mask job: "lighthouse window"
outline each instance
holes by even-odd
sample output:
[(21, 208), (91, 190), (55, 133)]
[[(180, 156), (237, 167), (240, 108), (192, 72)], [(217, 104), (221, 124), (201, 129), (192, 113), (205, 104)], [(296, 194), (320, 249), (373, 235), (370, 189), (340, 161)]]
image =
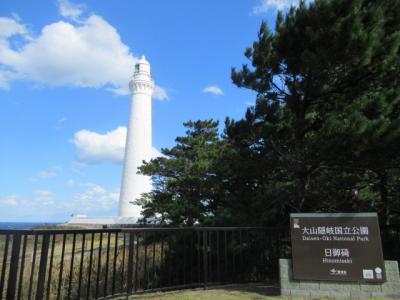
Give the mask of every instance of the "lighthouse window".
[(135, 71), (138, 72), (139, 72), (139, 67), (138, 63), (135, 67)]

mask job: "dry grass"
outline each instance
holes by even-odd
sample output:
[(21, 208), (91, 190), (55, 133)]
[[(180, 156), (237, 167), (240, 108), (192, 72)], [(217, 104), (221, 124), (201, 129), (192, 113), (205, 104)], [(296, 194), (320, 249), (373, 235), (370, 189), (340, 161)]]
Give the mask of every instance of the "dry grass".
[[(46, 274), (45, 293), (49, 295), (49, 299), (56, 299), (59, 290), (60, 299), (66, 299), (70, 292), (71, 299), (86, 299), (87, 293), (92, 299), (105, 295), (109, 295), (113, 292), (120, 292), (126, 290), (126, 279), (128, 256), (127, 250), (128, 242), (128, 236), (125, 241), (125, 251), (123, 245), (124, 237), (120, 234), (111, 233), (109, 240), (107, 234), (103, 234), (103, 238), (98, 234), (87, 234), (84, 241), (81, 234), (75, 236), (75, 247), (73, 241), (73, 234), (66, 235), (64, 249), (63, 248), (63, 234), (50, 236)], [(17, 293), (21, 295), (21, 299), (28, 299), (30, 294), (33, 298), (35, 297), (43, 239), (41, 235), (36, 241), (36, 252), (35, 248), (35, 236), (28, 236), (22, 238), (20, 250), (19, 270), (17, 279)], [(7, 249), (8, 258), (5, 267), (5, 281), (7, 284), (9, 272), (12, 243), (11, 238), (8, 247), (5, 250), (5, 239), (3, 235), (0, 239), (0, 261), (3, 262), (4, 253)], [(140, 247), (133, 260), (138, 259), (137, 268), (137, 281), (139, 285), (144, 281), (144, 247)], [(156, 243), (154, 247), (147, 247), (147, 266), (153, 266), (152, 256), (154, 251), (154, 263), (156, 268), (160, 262), (160, 246)], [(24, 254), (22, 248), (26, 242), (26, 249)], [(3, 267), (0, 263), (0, 273)], [(4, 298), (7, 291), (3, 291)], [(21, 281), (21, 289), (18, 290)], [(100, 254), (100, 244), (102, 245)]]

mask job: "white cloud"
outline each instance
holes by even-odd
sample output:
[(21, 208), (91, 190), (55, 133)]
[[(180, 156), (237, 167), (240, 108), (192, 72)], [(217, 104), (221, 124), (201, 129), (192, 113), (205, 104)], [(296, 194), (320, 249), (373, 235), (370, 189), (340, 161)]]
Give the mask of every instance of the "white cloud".
[(70, 187), (74, 187), (76, 184), (75, 180), (71, 179), (70, 179), (66, 182), (66, 186)]
[(68, 119), (65, 117), (63, 117), (57, 120), (57, 122), (58, 124), (63, 123)]
[(75, 4), (70, 2), (66, 0), (58, 0), (58, 6), (60, 15), (61, 15), (66, 18), (70, 18), (76, 21), (83, 12), (85, 8), (85, 5), (81, 4)]
[(95, 183), (82, 183), (74, 182), (75, 188), (79, 189), (76, 193), (69, 197), (61, 199), (51, 191), (44, 189), (40, 189), (34, 190), (31, 194), (26, 196), (16, 195), (12, 195), (0, 197), (0, 207), (19, 217), (19, 220), (27, 219), (44, 220), (48, 221), (55, 216), (66, 218), (72, 213), (86, 213), (92, 216), (97, 212), (107, 213), (110, 215), (115, 215), (117, 209), (119, 198), (119, 188), (111, 191)]
[(45, 190), (35, 190), (33, 194), (34, 197), (33, 198), (36, 203), (42, 205), (50, 205), (54, 204), (54, 195), (51, 191)]
[[(121, 126), (113, 130), (103, 134), (83, 129), (75, 133), (72, 143), (74, 144), (77, 150), (77, 161), (85, 163), (92, 163), (90, 164), (107, 162), (116, 163), (122, 163), (124, 157), (127, 129)], [(152, 153), (154, 158), (162, 155), (157, 149), (153, 148)]]
[(126, 45), (122, 43), (116, 29), (99, 16), (92, 15), (81, 24), (77, 25), (61, 21), (45, 26), (42, 30), (41, 35), (25, 45), (21, 50), (14, 50), (9, 47), (0, 46), (4, 49), (0, 53), (0, 63), (8, 67), (22, 78), (34, 81), (41, 84), (56, 86), (89, 87), (99, 88), (107, 86), (110, 90), (121, 88), (126, 86), (126, 90), (135, 60)]
[(61, 171), (61, 168), (57, 166), (53, 166), (52, 168), (48, 170), (44, 170), (40, 171), (33, 176), (29, 177), (28, 180), (32, 182), (34, 182), (40, 179), (49, 179), (57, 176), (59, 174), (57, 173)]
[(252, 12), (253, 15), (263, 14), (268, 12), (269, 11), (284, 10), (290, 7), (291, 6), (298, 6), (299, 0), (259, 0), (258, 4), (253, 7)]
[(159, 151), (159, 150), (154, 147), (152, 149), (152, 158), (154, 159), (158, 157), (167, 157)]
[[(103, 88), (117, 95), (129, 95), (128, 83), (133, 72), (133, 68), (137, 58), (132, 55), (128, 46), (123, 43), (117, 29), (110, 24), (100, 16), (93, 14), (86, 18), (82, 18), (83, 6), (72, 4), (64, 0), (60, 0), (59, 5), (60, 13), (70, 19), (66, 21), (60, 21), (44, 26), (37, 37), (26, 37), (23, 45), (16, 49), (10, 45), (14, 37), (27, 35), (25, 26), (15, 19), (7, 18), (0, 18), (0, 88), (8, 89), (11, 81), (16, 80), (27, 80), (39, 85), (50, 86), (63, 86), (83, 88)], [(164, 89), (156, 86), (155, 99), (164, 100), (168, 98)], [(78, 22), (77, 17), (81, 17)]]
[(153, 98), (160, 100), (161, 101), (170, 99), (165, 89), (161, 87), (156, 85), (153, 92)]
[(61, 205), (67, 209), (72, 210), (76, 213), (88, 213), (92, 214), (97, 211), (108, 211), (112, 209), (115, 209), (119, 200), (119, 192), (112, 192), (108, 191), (103, 187), (99, 185), (92, 183), (86, 183), (85, 185), (86, 189), (84, 191), (77, 194), (73, 197), (71, 201), (66, 202)]
[(215, 85), (211, 86), (209, 86), (205, 87), (202, 91), (206, 93), (211, 93), (215, 95), (219, 96), (224, 94), (222, 90), (222, 89)]
[(39, 172), (38, 175), (39, 178), (46, 179), (51, 178), (56, 176), (58, 174), (54, 171), (47, 171), (46, 170)]
[(66, 117), (62, 117), (60, 118), (56, 121), (55, 130), (60, 130), (62, 129), (64, 124), (67, 120), (67, 118)]
[[(12, 80), (16, 79), (18, 76), (13, 72), (6, 70), (2, 70), (1, 67), (1, 63), (0, 66), (0, 89), (7, 90), (11, 89), (10, 88), (10, 84), (8, 83)], [(0, 40), (0, 52), (1, 50), (1, 38)]]
[(114, 130), (101, 134), (87, 130), (81, 130), (75, 133), (73, 141), (72, 141), (77, 150), (77, 159), (81, 162), (94, 163), (107, 162), (118, 163), (122, 161), (124, 157), (124, 151), (126, 135), (126, 127), (119, 127)]
[(4, 17), (0, 17), (0, 38), (6, 38), (10, 37), (14, 35), (25, 35), (27, 32), (26, 26), (18, 22), (18, 20), (11, 18)]
[(17, 197), (18, 196), (12, 195), (8, 196), (7, 196), (0, 198), (0, 203), (3, 204), (10, 206), (16, 206), (18, 204)]

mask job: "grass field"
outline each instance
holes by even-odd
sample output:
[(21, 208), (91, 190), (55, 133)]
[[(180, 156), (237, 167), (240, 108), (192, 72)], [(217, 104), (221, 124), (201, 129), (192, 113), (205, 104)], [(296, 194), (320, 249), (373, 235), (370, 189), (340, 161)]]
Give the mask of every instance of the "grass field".
[(209, 300), (213, 299), (224, 300), (242, 300), (275, 299), (279, 297), (271, 296), (265, 296), (257, 293), (251, 292), (240, 291), (220, 290), (204, 290), (202, 291), (194, 291), (174, 292), (161, 294), (161, 293), (142, 296), (134, 297), (131, 299), (156, 300)]
[[(307, 299), (302, 297), (285, 297), (279, 295), (279, 287), (271, 285), (257, 284), (238, 284), (212, 288), (205, 290), (201, 288), (197, 289), (155, 293), (136, 295), (129, 298), (131, 300), (265, 300), (269, 299), (282, 300), (294, 300)], [(381, 297), (372, 299), (377, 300), (385, 300), (396, 299), (394, 298), (388, 298)], [(126, 300), (126, 297), (121, 297), (119, 298), (115, 298), (112, 300)], [(321, 298), (312, 298), (315, 299), (334, 299), (325, 297)], [(355, 298), (359, 300), (363, 298)]]
[(205, 290), (201, 288), (199, 289), (178, 291), (137, 295), (130, 299), (156, 300), (212, 300), (216, 299), (221, 300), (244, 300), (285, 299), (285, 297), (279, 297), (279, 289), (277, 286), (260, 284), (242, 284), (238, 285), (231, 285), (218, 288), (212, 288)]

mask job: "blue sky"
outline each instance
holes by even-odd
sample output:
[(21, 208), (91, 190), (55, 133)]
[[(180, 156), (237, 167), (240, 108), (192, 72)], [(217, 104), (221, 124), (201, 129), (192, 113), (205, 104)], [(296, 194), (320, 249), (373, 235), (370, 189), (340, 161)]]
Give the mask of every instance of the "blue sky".
[(0, 0), (0, 221), (65, 221), (73, 214), (87, 214), (93, 216), (116, 215), (121, 177), (121, 168), (130, 100), (127, 87), (135, 60), (145, 54), (152, 67), (152, 76), (157, 86), (153, 101), (153, 144), (156, 149), (173, 146), (175, 137), (184, 133), (183, 121), (212, 118), (222, 121), (228, 116), (237, 119), (242, 117), (247, 106), (255, 102), (254, 92), (239, 89), (231, 83), (230, 70), (233, 66), (239, 67), (246, 62), (243, 52), (254, 41), (262, 19), (273, 25), (277, 9), (286, 9), (292, 0), (223, 0), (183, 1), (179, 0), (113, 1), (22, 1)]

